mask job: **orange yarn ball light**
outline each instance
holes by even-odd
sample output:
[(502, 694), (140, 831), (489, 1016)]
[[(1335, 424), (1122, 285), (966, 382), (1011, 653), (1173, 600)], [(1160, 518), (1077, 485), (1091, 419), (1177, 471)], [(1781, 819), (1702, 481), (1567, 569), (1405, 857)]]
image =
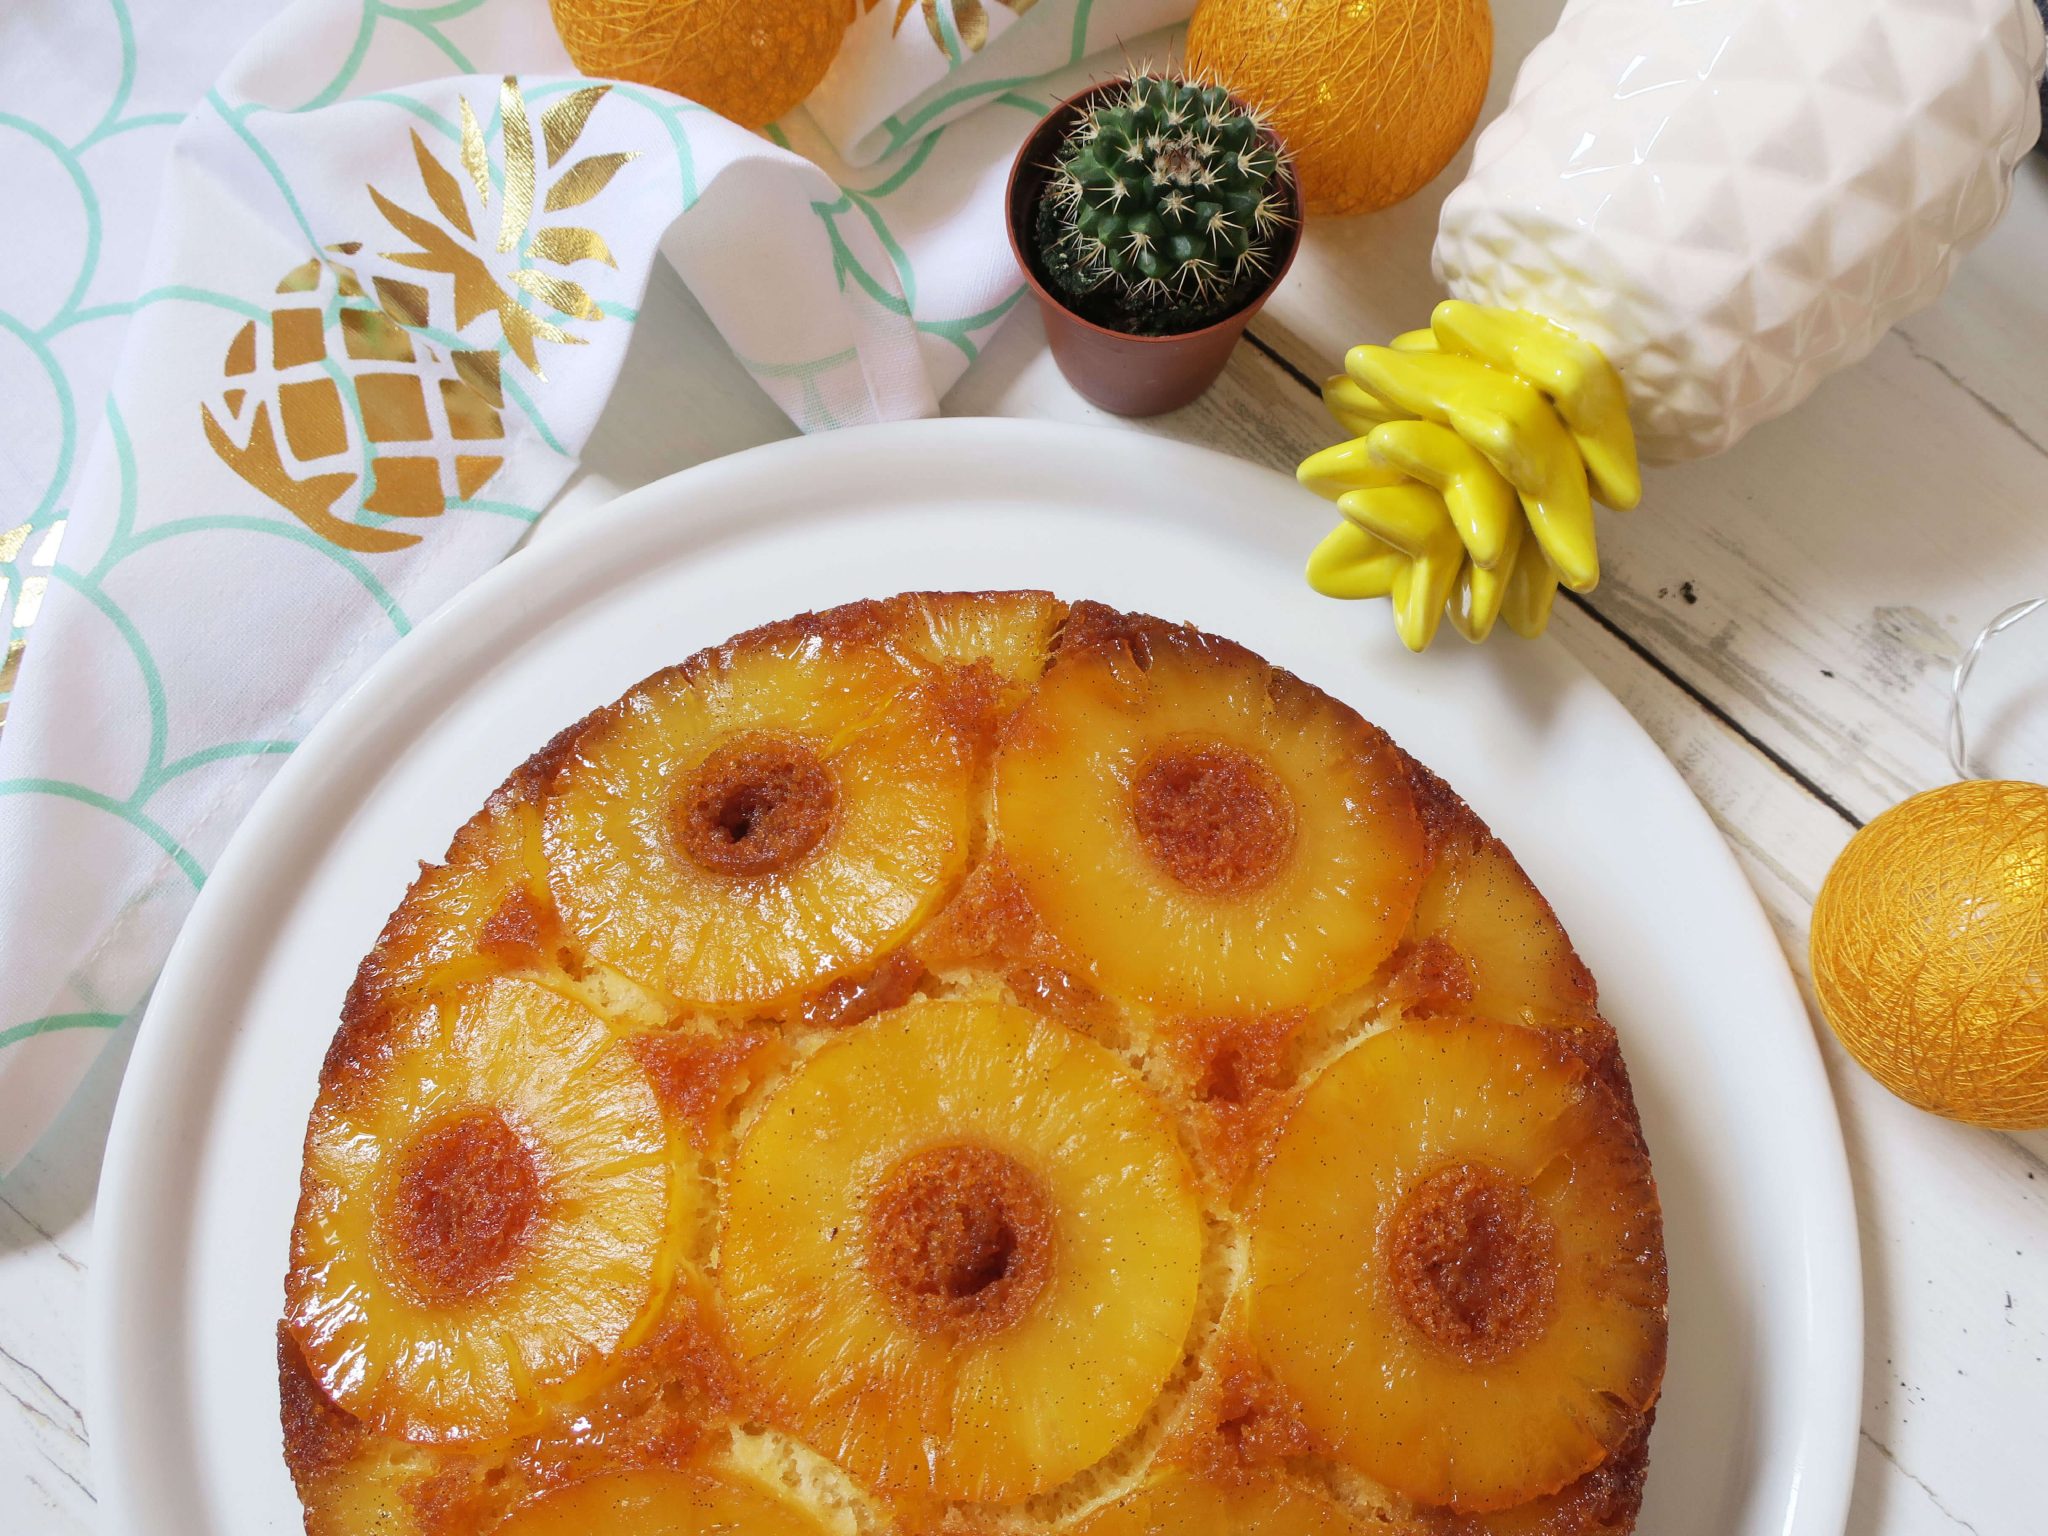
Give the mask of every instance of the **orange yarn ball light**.
[(1412, 195), (1444, 168), (1468, 136), (1484, 100), (1492, 61), (1492, 21), (1487, 0), (1201, 0), (1190, 25), (1186, 53), (1191, 72), (1214, 78), (1269, 114), (1274, 128), (1295, 158), (1305, 209), (1313, 215), (1343, 215), (1380, 209)]
[(1810, 947), (1814, 980), (1825, 1017), (1848, 1051), (1885, 1087), (1913, 1104), (1974, 1125), (2007, 1129), (2048, 1127), (2048, 785), (2006, 781), (1969, 781), (1921, 794), (1883, 813), (1856, 834), (1829, 873), (1814, 908)]
[(849, 0), (549, 0), (556, 28), (576, 67), (585, 74), (652, 86), (689, 98), (747, 128), (757, 128), (794, 108), (816, 87), (833, 61), (855, 9)]

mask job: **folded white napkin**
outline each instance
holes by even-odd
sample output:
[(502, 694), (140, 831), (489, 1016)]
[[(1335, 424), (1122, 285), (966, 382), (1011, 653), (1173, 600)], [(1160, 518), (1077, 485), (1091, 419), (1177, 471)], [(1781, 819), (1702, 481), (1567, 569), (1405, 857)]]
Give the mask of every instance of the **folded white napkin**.
[(62, 1105), (109, 1031), (140, 1006), (200, 885), (252, 800), (321, 714), (376, 656), (515, 543), (564, 484), (611, 391), (656, 251), (667, 254), (760, 385), (806, 430), (930, 413), (1019, 295), (1000, 202), (1013, 149), (1055, 97), (1121, 62), (1087, 58), (1184, 15), (1188, 0), (939, 0), (864, 8), (806, 113), (758, 136), (660, 91), (577, 79), (541, 0), (300, 0), (257, 32), (209, 89), (209, 49), (269, 17), (267, 0), (182, 0), (136, 25), (123, 8), (13, 0), (0, 25), (0, 189), (16, 237), (0, 242), (0, 431), (22, 447), (0, 456), (0, 616), (21, 666), (0, 744), (0, 1172), (16, 1163)]

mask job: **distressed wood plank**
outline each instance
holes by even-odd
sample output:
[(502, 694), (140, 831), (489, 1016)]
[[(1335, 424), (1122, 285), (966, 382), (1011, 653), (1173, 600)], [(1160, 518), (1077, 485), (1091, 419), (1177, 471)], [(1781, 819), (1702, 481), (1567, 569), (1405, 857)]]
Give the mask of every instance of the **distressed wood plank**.
[(12, 1204), (0, 1200), (0, 1298), (4, 1298), (6, 1318), (0, 1325), (0, 1480), (11, 1529), (65, 1536), (88, 1533), (95, 1523), (88, 1450), (82, 1408), (85, 1295), (82, 1271), (71, 1267)]
[(1996, 419), (2048, 454), (2048, 391), (2042, 390), (2044, 338), (2036, 322), (2042, 312), (2044, 280), (2043, 252), (2048, 250), (2048, 155), (2035, 154), (2019, 168), (2011, 210), (1981, 248), (1962, 263), (1943, 301), (1897, 328), (1911, 354), (1967, 390)]
[(88, 1269), (91, 1215), (107, 1129), (134, 1033), (132, 1024), (111, 1040), (75, 1097), (43, 1140), (0, 1187), (0, 1513), (0, 1528), (53, 1536), (85, 1536), (97, 1527), (86, 1424), (85, 1374), (89, 1323)]
[(1806, 956), (1809, 916), (1818, 885), (1852, 829), (1821, 804), (1581, 611), (1567, 610), (1554, 625), (1559, 639), (1617, 695), (1676, 764), (1727, 838), (1769, 913), (1807, 1001), (1842, 1121), (1856, 1195), (1866, 1292), (1864, 1409), (1849, 1536), (1936, 1532), (1951, 1525), (1986, 1535), (2025, 1528), (2015, 1518), (2037, 1497), (2038, 1469), (2022, 1456), (2006, 1427), (2025, 1421), (2048, 1395), (2048, 1164), (2040, 1159), (2041, 1138), (2009, 1137), (1949, 1124), (1897, 1101), (1854, 1065), (1818, 1018)]
[[(1639, 512), (1601, 515), (1604, 583), (1591, 602), (1860, 820), (1948, 777), (1943, 750), (1948, 673), (1965, 645), (1998, 609), (2048, 590), (2048, 400), (2039, 384), (2048, 305), (2039, 252), (2048, 244), (2048, 159), (2023, 166), (2011, 216), (1963, 265), (1948, 296), (1882, 343), (1865, 363), (1826, 381), (1812, 399), (1715, 460), (1651, 471)], [(1344, 348), (1423, 323), (1440, 293), (1427, 261), (1442, 198), (1461, 176), (1470, 149), (1416, 198), (1378, 215), (1310, 224), (1295, 272), (1254, 325), (1255, 334), (1304, 376), (1318, 379), (1339, 367)], [(2048, 774), (2048, 714), (2017, 677), (2002, 685), (1986, 680), (1976, 713), (1997, 724), (1989, 767), (2020, 776)], [(1499, 111), (1522, 53), (1548, 28), (1558, 6), (1496, 7), (1499, 41), (1486, 118)]]

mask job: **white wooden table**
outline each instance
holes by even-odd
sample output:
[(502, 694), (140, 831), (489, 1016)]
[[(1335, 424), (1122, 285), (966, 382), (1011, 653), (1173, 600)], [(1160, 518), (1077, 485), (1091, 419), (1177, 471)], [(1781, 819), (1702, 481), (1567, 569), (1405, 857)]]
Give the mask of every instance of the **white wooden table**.
[[(1550, 634), (1614, 690), (1677, 764), (1737, 851), (1803, 981), (1810, 904), (1830, 863), (1856, 825), (1912, 792), (1948, 781), (1942, 746), (1949, 668), (1980, 626), (2007, 603), (2048, 592), (2048, 155), (2023, 166), (2013, 212), (1944, 298), (1798, 410), (1715, 461), (1651, 473), (1641, 511), (1602, 517), (1603, 585), (1587, 599), (1561, 603)], [(2048, 1134), (1998, 1135), (1947, 1124), (1892, 1100), (1843, 1055), (1817, 1017), (1857, 1184), (1867, 1308), (1864, 1413), (1850, 1532), (1863, 1536), (1950, 1532), (2026, 1536), (2048, 1529), (2042, 1490), (2048, 1439)], [(0, 1531), (70, 1536), (94, 1526), (83, 1383), (93, 1201), (102, 1144), (127, 1050), (121, 1040), (38, 1151), (0, 1186)], [(1282, 469), (1336, 437), (1313, 390), (1347, 345), (1422, 324), (1437, 296), (1427, 259), (1441, 197), (1462, 173), (1462, 159), (1419, 197), (1387, 214), (1312, 227), (1295, 268), (1216, 388), (1192, 408), (1131, 427), (1206, 444)], [(658, 270), (620, 390), (590, 452), (591, 474), (536, 531), (537, 543), (577, 536), (579, 510), (617, 489), (792, 431), (723, 349), (671, 271)], [(2013, 631), (1980, 670), (1972, 710), (1988, 765), (2011, 777), (2048, 778), (2048, 616)], [(1037, 318), (1022, 307), (946, 402), (947, 413), (1110, 421), (1068, 392), (1046, 354)], [(1503, 100), (1515, 63), (1555, 16), (1555, 0), (1496, 6), (1500, 33), (1491, 114)], [(1382, 605), (1359, 605), (1360, 625), (1389, 622)]]

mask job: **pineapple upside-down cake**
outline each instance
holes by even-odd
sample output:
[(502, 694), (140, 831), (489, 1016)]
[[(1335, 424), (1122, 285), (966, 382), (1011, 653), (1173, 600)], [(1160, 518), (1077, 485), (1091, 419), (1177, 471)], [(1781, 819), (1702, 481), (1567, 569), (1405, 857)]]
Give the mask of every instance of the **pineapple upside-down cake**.
[(1666, 1346), (1660, 1210), (1625, 1070), (1587, 971), (1516, 861), (1449, 789), (1351, 710), (1238, 646), (1177, 625), (1032, 593), (908, 595), (769, 625), (655, 675), (558, 736), (507, 780), (406, 894), (349, 991), (310, 1122), (279, 1344), (285, 1450), (312, 1536), (867, 1536), (877, 1532), (1102, 1536), (1617, 1536), (1634, 1528)]

